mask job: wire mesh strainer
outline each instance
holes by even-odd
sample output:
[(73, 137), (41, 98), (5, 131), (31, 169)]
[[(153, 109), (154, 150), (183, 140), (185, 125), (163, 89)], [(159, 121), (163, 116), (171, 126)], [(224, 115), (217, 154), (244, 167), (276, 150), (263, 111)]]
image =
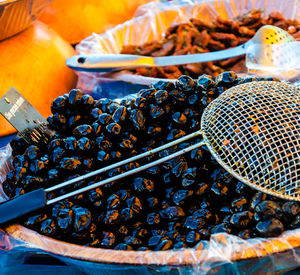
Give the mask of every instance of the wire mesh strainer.
[(238, 179), (260, 191), (286, 199), (300, 200), (300, 190), (298, 186), (300, 182), (300, 96), (299, 91), (295, 86), (278, 82), (254, 82), (248, 84), (240, 85), (233, 88), (227, 93), (213, 101), (205, 111), (201, 123), (204, 142), (219, 163), (227, 170)]
[[(218, 162), (236, 178), (250, 186), (265, 193), (285, 199), (296, 200), (300, 201), (300, 190), (298, 186), (300, 178), (300, 93), (296, 86), (279, 82), (259, 81), (239, 85), (229, 89), (216, 99), (205, 109), (201, 121), (201, 130), (150, 151), (97, 170), (46, 189), (39, 189), (23, 195), (7, 202), (0, 204), (0, 224), (8, 222), (32, 211), (82, 193), (108, 183), (127, 177), (193, 150), (205, 144)], [(81, 188), (73, 190), (63, 195), (59, 192), (57, 197), (53, 192), (109, 170), (153, 154), (202, 134), (204, 140), (186, 148), (147, 164), (134, 169)]]

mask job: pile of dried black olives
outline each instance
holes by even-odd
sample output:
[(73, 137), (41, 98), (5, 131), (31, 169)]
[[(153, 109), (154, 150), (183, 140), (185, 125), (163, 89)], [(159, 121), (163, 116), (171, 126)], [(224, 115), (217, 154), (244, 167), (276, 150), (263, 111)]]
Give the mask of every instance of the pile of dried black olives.
[[(222, 232), (234, 234), (245, 239), (256, 237), (270, 237), (277, 236), (285, 230), (300, 227), (299, 204), (295, 202), (283, 201), (256, 191), (236, 180), (217, 163), (206, 148), (203, 147), (118, 182), (114, 182), (58, 203), (20, 222), (26, 226), (42, 234), (58, 239), (87, 246), (127, 250), (164, 250), (195, 246), (199, 241), (209, 239), (211, 234)], [(9, 172), (3, 186), (5, 192), (11, 198), (41, 187), (45, 188), (154, 148), (200, 129), (201, 116), (204, 109), (211, 101), (232, 86), (251, 81), (274, 80), (270, 78), (239, 77), (233, 72), (225, 72), (214, 78), (208, 75), (202, 75), (196, 80), (184, 75), (175, 82), (158, 82), (145, 89), (139, 91), (136, 97), (125, 98), (117, 102), (106, 98), (97, 100), (76, 90), (55, 99), (51, 105), (52, 115), (47, 119), (56, 133), (48, 144), (39, 146), (29, 145), (20, 137), (12, 141), (14, 169)], [(115, 169), (86, 181), (75, 184), (74, 188), (85, 186), (140, 166), (193, 143), (200, 142), (197, 138), (160, 153)], [(58, 193), (62, 194), (73, 189), (67, 188)]]

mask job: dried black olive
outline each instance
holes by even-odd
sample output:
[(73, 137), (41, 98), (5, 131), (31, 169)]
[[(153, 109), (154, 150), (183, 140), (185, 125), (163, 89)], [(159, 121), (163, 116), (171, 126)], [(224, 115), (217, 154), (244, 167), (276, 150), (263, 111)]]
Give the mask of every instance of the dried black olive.
[(69, 103), (74, 106), (78, 106), (82, 101), (82, 95), (83, 95), (81, 91), (77, 89), (74, 89), (70, 91), (68, 99), (69, 99)]
[(98, 108), (93, 108), (90, 113), (91, 118), (92, 116), (93, 121), (97, 120), (100, 114), (101, 115), (103, 112)]
[(51, 105), (51, 112), (53, 113), (65, 111), (63, 110), (66, 108), (67, 104), (66, 98), (62, 97), (64, 96), (60, 96), (53, 100), (53, 101)]
[(181, 125), (185, 125), (187, 122), (187, 118), (183, 113), (177, 112), (172, 115), (172, 120), (177, 124)]
[(106, 128), (107, 133), (115, 136), (119, 135), (121, 132), (121, 126), (119, 124), (115, 123), (111, 123), (107, 125)]
[(13, 164), (14, 168), (18, 167), (22, 167), (27, 168), (28, 166), (28, 158), (24, 155), (18, 155), (16, 156), (15, 156), (13, 160)]
[(266, 237), (274, 237), (279, 235), (284, 231), (284, 227), (281, 221), (275, 218), (269, 218), (271, 219), (266, 219), (268, 220), (258, 222), (256, 226), (257, 231), (259, 232), (261, 236)]
[(146, 178), (142, 178), (138, 177), (139, 178), (135, 178), (133, 182), (133, 188), (138, 192), (152, 192), (154, 189), (154, 182), (151, 180)]
[(72, 158), (63, 158), (60, 162), (60, 169), (68, 170), (71, 171), (75, 170), (79, 168), (81, 164), (81, 162), (78, 158), (74, 157), (70, 157)]
[(82, 121), (82, 117), (79, 115), (73, 115), (75, 116), (70, 116), (68, 119), (67, 123), (68, 127), (72, 129), (76, 127), (81, 124)]
[(169, 93), (167, 91), (163, 90), (157, 90), (154, 95), (155, 100), (157, 104), (163, 104), (167, 102), (169, 95)]
[(30, 146), (26, 149), (25, 154), (28, 158), (28, 159), (33, 160), (38, 158), (40, 154), (40, 150), (38, 146), (30, 145), (32, 146)]
[(102, 235), (103, 235), (101, 242), (101, 245), (106, 248), (112, 248), (116, 241), (116, 237), (115, 237), (114, 233), (107, 231), (102, 231)]
[(248, 227), (251, 222), (251, 221), (253, 217), (253, 213), (249, 211), (244, 211), (242, 212), (236, 213), (232, 215), (230, 219), (230, 223), (234, 226), (238, 228), (244, 228)]
[(91, 110), (93, 108), (94, 104), (94, 100), (92, 96), (86, 94), (82, 96), (81, 103), (83, 104), (83, 108), (86, 109)]
[(240, 212), (246, 210), (248, 203), (247, 199), (244, 197), (240, 197), (232, 201), (231, 205), (231, 209), (232, 208), (234, 212)]
[(77, 146), (78, 150), (82, 152), (83, 153), (87, 153), (92, 149), (92, 145), (89, 138), (85, 137), (80, 138), (77, 142)]
[(157, 105), (151, 104), (150, 105), (150, 116), (154, 119), (162, 118), (165, 113), (164, 109), (161, 107)]
[(31, 228), (33, 228), (38, 225), (39, 225), (44, 221), (47, 219), (47, 214), (43, 213), (39, 214), (29, 217), (25, 222), (25, 225)]
[(73, 136), (78, 139), (84, 137), (90, 137), (93, 133), (93, 129), (90, 125), (86, 124), (82, 124), (84, 125), (80, 125), (76, 127), (73, 131)]
[(194, 184), (196, 179), (197, 169), (195, 168), (188, 168), (187, 171), (186, 169), (182, 175), (182, 181), (181, 183), (183, 187), (185, 187), (190, 186)]
[(51, 219), (46, 219), (46, 220), (42, 222), (40, 228), (40, 232), (44, 235), (48, 236), (52, 236), (56, 234), (57, 230), (57, 226), (56, 226), (54, 221)]
[(88, 229), (90, 226), (92, 221), (92, 217), (90, 211), (86, 208), (75, 206), (72, 207), (72, 208), (74, 215), (74, 228), (75, 232), (80, 232), (88, 230)]
[(108, 210), (105, 215), (103, 219), (103, 223), (107, 225), (115, 225), (119, 223), (120, 222), (120, 218), (121, 218), (120, 214), (118, 210)]
[(176, 82), (176, 86), (180, 89), (184, 91), (186, 91), (190, 92), (194, 90), (196, 85), (195, 84), (194, 80), (189, 76), (185, 75), (181, 75)]
[(255, 208), (255, 212), (258, 214), (261, 219), (266, 219), (270, 217), (280, 217), (282, 214), (282, 210), (279, 204), (275, 202), (266, 200), (258, 204)]
[(99, 99), (99, 100), (95, 102), (94, 106), (97, 108), (98, 108), (104, 113), (106, 113), (108, 111), (108, 107), (112, 102), (112, 100), (107, 98), (103, 98)]
[(296, 202), (285, 202), (282, 206), (282, 211), (284, 215), (285, 218), (289, 219), (289, 218), (291, 219), (297, 216), (300, 212), (300, 208), (298, 203)]
[(197, 84), (198, 88), (200, 88), (202, 90), (206, 90), (215, 86), (216, 86), (216, 85), (213, 79), (210, 75), (204, 75), (200, 76), (197, 80)]
[(144, 109), (147, 107), (147, 99), (144, 97), (137, 97), (133, 102), (134, 107), (137, 109), (143, 110)]
[(250, 205), (252, 209), (255, 209), (258, 204), (265, 200), (266, 200), (267, 196), (266, 194), (261, 192), (257, 192), (252, 198)]
[(230, 233), (231, 231), (231, 230), (228, 226), (228, 225), (224, 223), (220, 223), (222, 224), (219, 224), (215, 226), (211, 229), (211, 234), (224, 233)]
[(186, 237), (186, 241), (188, 244), (193, 246), (200, 241), (201, 237), (200, 233), (199, 233), (195, 231), (191, 231), (189, 232), (188, 232)]
[(173, 242), (171, 240), (167, 239), (163, 239), (154, 249), (154, 251), (164, 251), (172, 248), (173, 244)]
[(145, 127), (146, 118), (144, 116), (142, 112), (143, 111), (137, 110), (132, 110), (131, 112), (130, 119), (134, 126), (136, 130), (143, 130)]
[(10, 145), (12, 148), (12, 155), (14, 156), (20, 154), (20, 155), (24, 153), (28, 146), (27, 142), (25, 141), (23, 137), (19, 136), (15, 137), (10, 143)]
[(227, 71), (218, 75), (215, 80), (216, 85), (220, 86), (229, 87), (238, 83), (238, 77), (236, 73), (232, 71)]
[(185, 213), (181, 207), (177, 206), (168, 206), (160, 211), (160, 214), (162, 218), (165, 218), (171, 220), (177, 220), (185, 216)]
[(112, 120), (112, 116), (110, 114), (106, 113), (103, 113), (99, 115), (98, 119), (98, 123), (102, 125), (106, 125), (110, 123)]
[(174, 84), (173, 82), (165, 81), (159, 80), (161, 81), (155, 82), (157, 83), (152, 83), (151, 86), (152, 87), (157, 90), (165, 90), (170, 91), (170, 90), (175, 88)]
[(57, 218), (57, 222), (58, 226), (64, 233), (68, 232), (71, 228), (73, 220), (73, 212), (71, 209), (65, 208), (61, 208), (59, 212), (58, 213)]
[(179, 190), (175, 192), (172, 198), (173, 202), (177, 205), (180, 206), (182, 205), (189, 200), (189, 198), (193, 193), (193, 191), (191, 190)]
[(186, 96), (184, 92), (180, 90), (176, 89), (173, 89), (170, 93), (170, 94), (172, 97), (174, 99), (179, 102), (184, 102), (186, 100)]
[(147, 219), (147, 224), (150, 225), (158, 225), (160, 222), (160, 217), (159, 213), (149, 213), (147, 216), (146, 221)]
[(120, 124), (126, 120), (128, 112), (126, 107), (124, 106), (118, 106), (118, 107), (114, 112), (112, 118), (112, 120), (116, 123)]

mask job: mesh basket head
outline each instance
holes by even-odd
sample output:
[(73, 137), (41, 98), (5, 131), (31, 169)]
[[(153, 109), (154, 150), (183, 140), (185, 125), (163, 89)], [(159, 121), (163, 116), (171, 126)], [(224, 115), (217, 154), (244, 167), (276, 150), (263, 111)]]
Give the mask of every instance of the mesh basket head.
[(296, 86), (277, 82), (262, 81), (243, 84), (232, 88), (211, 103), (206, 109), (202, 117), (201, 124), (204, 140), (213, 155), (222, 166), (238, 179), (256, 189), (272, 195), (286, 199), (300, 200), (300, 94)]
[(277, 71), (286, 71), (292, 69), (298, 68), (299, 63), (300, 49), (300, 43), (296, 41), (294, 37), (287, 32), (277, 27), (269, 25), (267, 25), (260, 28), (251, 41), (253, 41), (247, 49), (246, 56), (246, 65), (249, 70), (265, 70), (270, 72)]

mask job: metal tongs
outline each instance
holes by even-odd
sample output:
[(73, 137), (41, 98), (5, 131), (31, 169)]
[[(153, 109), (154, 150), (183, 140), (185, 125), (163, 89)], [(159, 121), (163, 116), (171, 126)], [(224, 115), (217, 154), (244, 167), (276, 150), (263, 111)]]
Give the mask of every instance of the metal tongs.
[[(264, 67), (275, 67), (279, 65), (283, 68), (287, 63), (290, 67), (292, 62), (298, 65), (297, 61), (299, 61), (299, 47), (297, 47), (297, 51), (295, 51), (295, 45), (299, 43), (294, 38), (285, 31), (277, 27), (269, 25), (267, 25), (260, 28), (252, 39), (243, 44), (236, 47), (224, 50), (198, 54), (172, 56), (158, 57), (141, 56), (137, 55), (115, 54), (84, 54), (76, 55), (68, 59), (66, 63), (71, 69), (79, 71), (102, 72), (120, 71), (126, 69), (132, 69), (140, 67), (156, 67), (187, 64), (192, 63), (197, 63), (220, 60), (243, 55), (248, 53), (247, 60), (247, 65), (255, 65), (260, 64)], [(289, 56), (294, 56), (291, 60), (286, 59), (286, 52), (288, 52)], [(289, 44), (289, 48), (282, 47), (283, 44)], [(284, 42), (295, 42), (293, 43), (286, 43)], [(279, 47), (274, 44), (281, 45)]]

